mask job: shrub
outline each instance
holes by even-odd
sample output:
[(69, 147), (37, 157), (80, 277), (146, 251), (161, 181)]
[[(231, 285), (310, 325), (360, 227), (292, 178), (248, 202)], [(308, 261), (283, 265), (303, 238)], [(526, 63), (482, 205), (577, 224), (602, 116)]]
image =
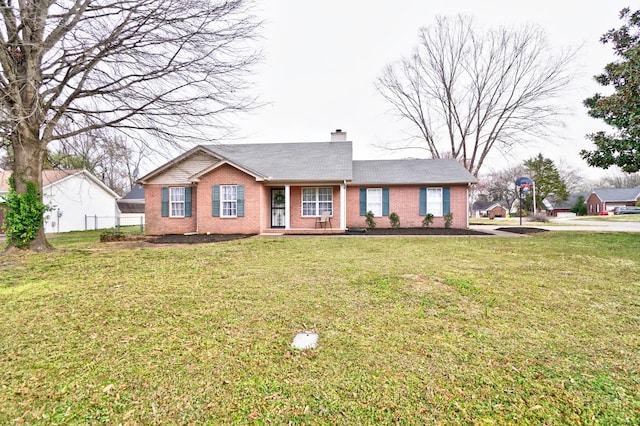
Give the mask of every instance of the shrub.
[(434, 218), (433, 214), (430, 213), (426, 215), (422, 222), (422, 226), (425, 227), (425, 228), (430, 226), (433, 222)]
[(374, 219), (374, 215), (372, 211), (368, 211), (366, 214), (366, 219), (365, 219), (367, 227), (367, 228), (372, 229), (373, 229), (376, 227), (376, 223)]
[(2, 226), (6, 233), (9, 242), (18, 248), (24, 248), (28, 246), (31, 241), (35, 239), (43, 221), (43, 215), (49, 208), (42, 201), (35, 183), (23, 180), (27, 187), (25, 194), (17, 194), (15, 184), (15, 179), (12, 174), (9, 179), (9, 190), (5, 198), (5, 217)]
[(118, 241), (126, 239), (126, 237), (125, 233), (115, 229), (110, 229), (103, 231), (100, 236), (100, 241), (103, 242)]
[(393, 228), (397, 228), (396, 229), (400, 227), (400, 219), (398, 214), (394, 212), (392, 212), (389, 217), (390, 223)]
[(545, 213), (539, 212), (541, 213), (535, 213), (530, 215), (527, 220), (533, 222), (549, 222), (549, 219)]
[(451, 228), (453, 219), (453, 213), (449, 213), (444, 216), (445, 220), (445, 222), (444, 224), (445, 228)]

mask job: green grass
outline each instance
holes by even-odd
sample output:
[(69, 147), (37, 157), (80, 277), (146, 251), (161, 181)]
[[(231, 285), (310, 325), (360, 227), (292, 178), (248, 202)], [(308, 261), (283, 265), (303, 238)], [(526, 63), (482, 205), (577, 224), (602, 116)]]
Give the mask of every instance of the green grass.
[[(59, 250), (53, 253), (4, 255), (0, 263), (0, 424), (391, 424), (593, 424), (606, 425), (640, 423), (640, 239), (635, 234), (550, 232), (522, 238), (464, 238), (261, 237), (202, 246), (114, 249), (121, 246), (96, 243), (99, 233), (60, 234), (51, 241)], [(297, 352), (289, 347), (295, 334), (308, 329), (320, 333), (318, 349)]]

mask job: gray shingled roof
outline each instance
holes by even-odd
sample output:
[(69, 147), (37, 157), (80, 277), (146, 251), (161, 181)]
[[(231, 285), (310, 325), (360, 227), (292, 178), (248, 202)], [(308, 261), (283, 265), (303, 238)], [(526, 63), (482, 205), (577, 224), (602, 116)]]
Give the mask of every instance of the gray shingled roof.
[(271, 180), (280, 181), (333, 181), (352, 180), (352, 143), (348, 141), (338, 142), (284, 143), (248, 144), (206, 145), (205, 147), (211, 151), (246, 169)]
[(574, 207), (578, 200), (578, 196), (583, 196), (585, 201), (590, 194), (587, 192), (579, 192), (570, 194), (568, 199), (564, 201), (554, 203), (550, 201), (547, 202), (551, 205), (553, 209), (570, 209)]
[(595, 189), (593, 191), (603, 202), (626, 201), (635, 201), (639, 199), (640, 193), (640, 187), (633, 188), (617, 188)]
[(478, 180), (454, 159), (403, 159), (401, 160), (375, 160), (353, 161), (353, 179), (352, 184), (368, 185), (375, 184), (443, 184), (476, 183)]
[(495, 205), (498, 205), (505, 208), (505, 209), (508, 207), (506, 202), (502, 201), (475, 201), (472, 205), (472, 210), (476, 210), (481, 211), (487, 210)]
[(144, 200), (145, 196), (145, 192), (143, 187), (137, 184), (134, 184), (130, 191), (123, 197), (120, 199), (125, 200), (133, 200), (140, 199)]

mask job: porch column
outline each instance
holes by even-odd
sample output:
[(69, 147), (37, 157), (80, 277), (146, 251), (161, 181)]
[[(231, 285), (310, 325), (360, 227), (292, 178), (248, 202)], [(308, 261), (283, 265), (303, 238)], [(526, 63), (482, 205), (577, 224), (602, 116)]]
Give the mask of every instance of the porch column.
[(342, 230), (346, 230), (346, 207), (347, 209), (346, 202), (346, 184), (344, 183), (340, 185), (340, 229)]
[(285, 185), (285, 229), (290, 229), (290, 185)]

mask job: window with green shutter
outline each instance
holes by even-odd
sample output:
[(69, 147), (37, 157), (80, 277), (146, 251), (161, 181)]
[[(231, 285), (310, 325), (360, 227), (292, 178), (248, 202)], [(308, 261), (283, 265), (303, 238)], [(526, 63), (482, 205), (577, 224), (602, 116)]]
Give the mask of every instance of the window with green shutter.
[(243, 217), (245, 213), (245, 185), (214, 185), (212, 188), (212, 216), (215, 217), (231, 218), (238, 217)]

